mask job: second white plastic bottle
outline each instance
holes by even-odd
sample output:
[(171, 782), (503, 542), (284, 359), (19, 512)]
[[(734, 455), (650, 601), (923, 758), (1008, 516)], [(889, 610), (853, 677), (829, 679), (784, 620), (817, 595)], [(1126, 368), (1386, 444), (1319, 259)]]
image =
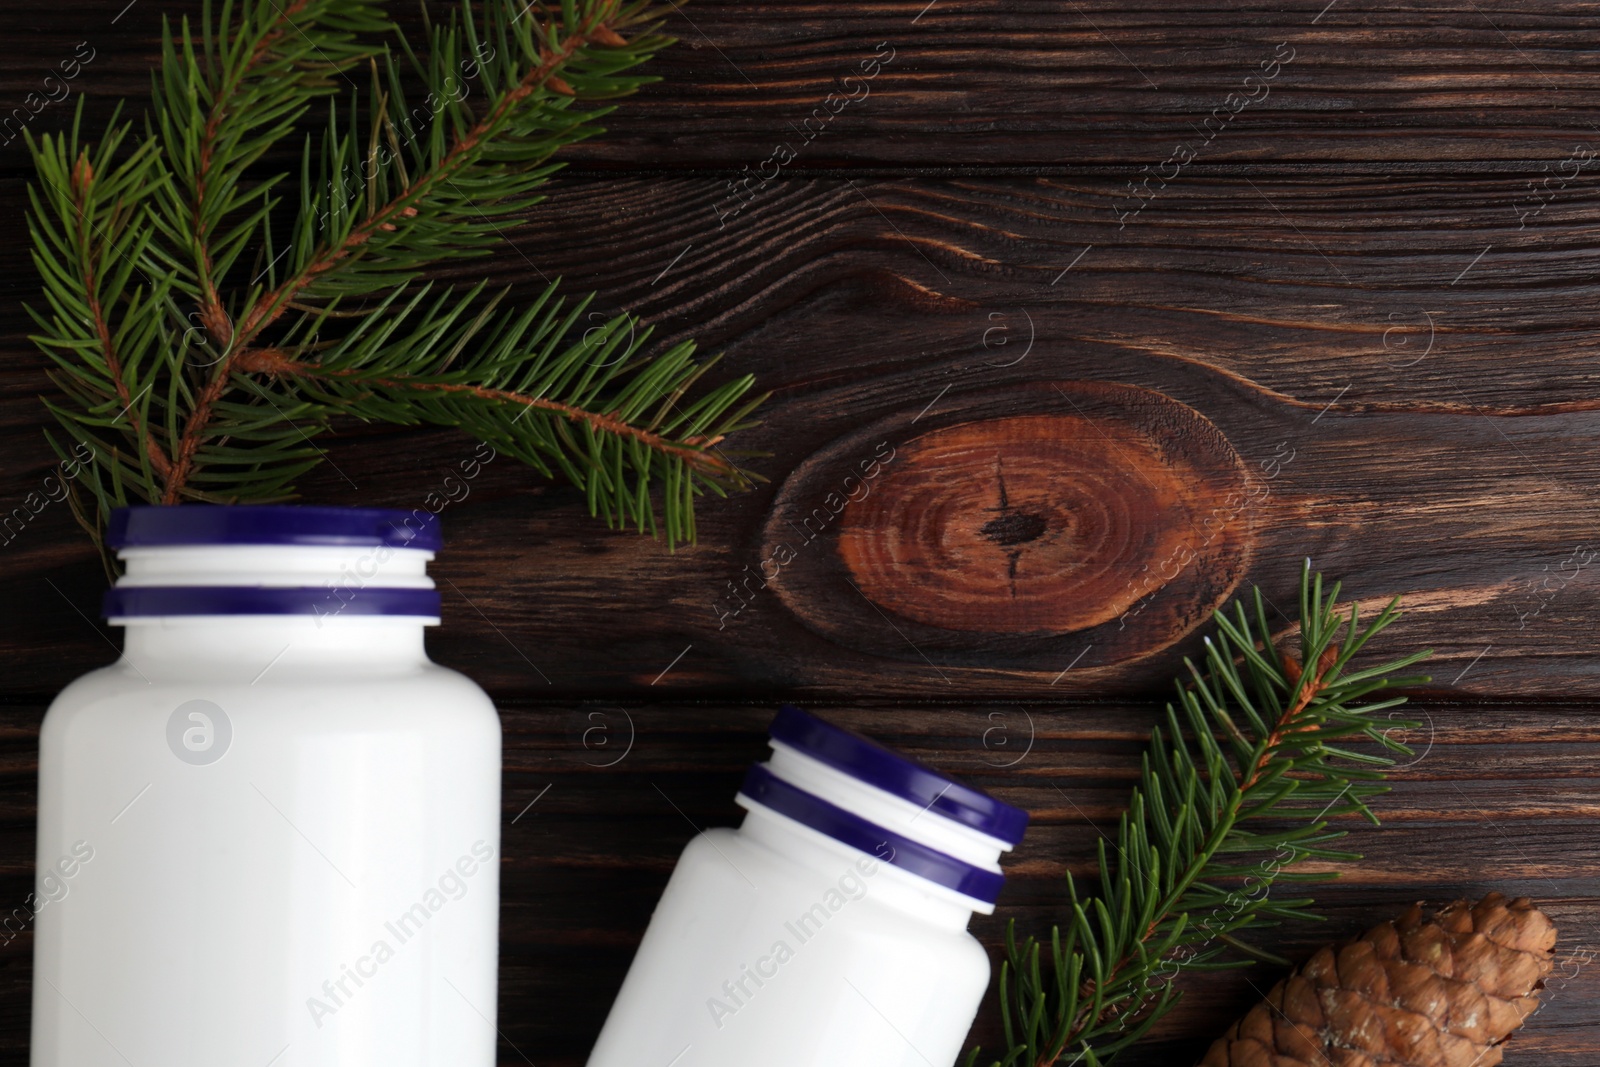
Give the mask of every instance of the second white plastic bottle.
[(948, 1067), (956, 1062), (991, 975), (987, 954), (966, 929), (972, 913), (990, 913), (1003, 880), (997, 859), (1023, 837), (1026, 813), (796, 708), (785, 707), (771, 726), (772, 759), (752, 767), (736, 800), (748, 813), (739, 829), (709, 829), (687, 845), (662, 897), (587, 1067)]

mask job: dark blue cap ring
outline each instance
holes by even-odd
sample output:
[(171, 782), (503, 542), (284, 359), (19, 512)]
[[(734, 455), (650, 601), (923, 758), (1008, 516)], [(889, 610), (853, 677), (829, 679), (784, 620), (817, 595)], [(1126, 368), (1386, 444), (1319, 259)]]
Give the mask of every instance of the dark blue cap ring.
[(864, 736), (829, 723), (789, 704), (782, 706), (769, 731), (772, 740), (780, 742), (872, 786), (913, 803), (927, 810), (1013, 846), (1023, 839), (1029, 813), (958, 782), (918, 762), (901, 755)]
[(780, 779), (763, 764), (756, 764), (749, 769), (739, 794), (758, 805), (788, 817), (831, 838), (924, 879), (985, 903), (994, 904), (1005, 881), (1002, 874), (972, 865), (871, 822)]
[(236, 545), (381, 546), (437, 551), (443, 546), (438, 516), (426, 510), (260, 505), (127, 506), (111, 511), (105, 542), (114, 549), (179, 545)]
[(442, 601), (437, 590), (410, 588), (255, 587), (245, 586), (121, 586), (106, 591), (101, 614), (108, 618), (228, 615), (394, 616), (439, 618)]

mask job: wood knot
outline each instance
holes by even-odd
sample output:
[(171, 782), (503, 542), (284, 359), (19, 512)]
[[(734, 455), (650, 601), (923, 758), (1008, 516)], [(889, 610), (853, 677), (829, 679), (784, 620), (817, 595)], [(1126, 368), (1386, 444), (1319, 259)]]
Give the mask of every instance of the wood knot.
[[(807, 625), (840, 643), (882, 656), (941, 665), (1048, 669), (1054, 674), (1089, 643), (1100, 665), (1168, 646), (1190, 632), (1229, 596), (1246, 570), (1253, 540), (1248, 478), (1242, 461), (1217, 428), (1192, 408), (1155, 392), (1128, 385), (1092, 382), (1038, 382), (943, 399), (935, 412), (918, 402), (828, 445), (795, 470), (778, 494), (765, 530), (767, 555), (799, 555), (795, 537), (804, 537), (806, 564), (774, 582), (781, 598)], [(877, 455), (874, 475), (868, 480), (856, 458)]]

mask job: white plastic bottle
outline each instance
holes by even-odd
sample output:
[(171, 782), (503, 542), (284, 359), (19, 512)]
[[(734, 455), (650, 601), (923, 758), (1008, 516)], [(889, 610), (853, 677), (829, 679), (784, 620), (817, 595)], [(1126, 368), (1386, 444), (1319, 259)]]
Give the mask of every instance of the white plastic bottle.
[(1003, 880), (997, 859), (1024, 835), (1026, 813), (791, 706), (783, 708), (771, 726), (771, 761), (752, 767), (736, 800), (748, 812), (738, 830), (708, 829), (684, 849), (587, 1065), (593, 1067), (946, 1067), (956, 1062), (990, 977), (987, 953), (965, 929), (973, 912), (990, 913)]
[(50, 707), (41, 732), (32, 1057), (33, 1067), (336, 1067), (490, 1067), (495, 1062), (500, 762), (500, 722), (488, 697), (470, 681), (427, 660), (422, 628), (438, 622), (439, 598), (425, 569), (440, 541), (432, 514), (337, 508), (183, 506), (121, 510), (108, 533), (127, 569), (106, 599), (106, 616), (126, 629), (123, 658), (72, 683)]

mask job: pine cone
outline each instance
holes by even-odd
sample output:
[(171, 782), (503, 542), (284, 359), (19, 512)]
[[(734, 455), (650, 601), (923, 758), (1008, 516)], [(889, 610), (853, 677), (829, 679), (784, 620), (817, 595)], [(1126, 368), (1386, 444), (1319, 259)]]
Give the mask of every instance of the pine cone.
[(1279, 984), (1209, 1049), (1200, 1067), (1494, 1067), (1502, 1062), (1501, 1044), (1539, 1004), (1538, 992), (1551, 969), (1556, 928), (1526, 897), (1510, 902), (1493, 892), (1474, 905), (1459, 900), (1425, 921), (1417, 904), (1398, 920), (1373, 927), (1356, 940), (1320, 949), (1304, 966)]

